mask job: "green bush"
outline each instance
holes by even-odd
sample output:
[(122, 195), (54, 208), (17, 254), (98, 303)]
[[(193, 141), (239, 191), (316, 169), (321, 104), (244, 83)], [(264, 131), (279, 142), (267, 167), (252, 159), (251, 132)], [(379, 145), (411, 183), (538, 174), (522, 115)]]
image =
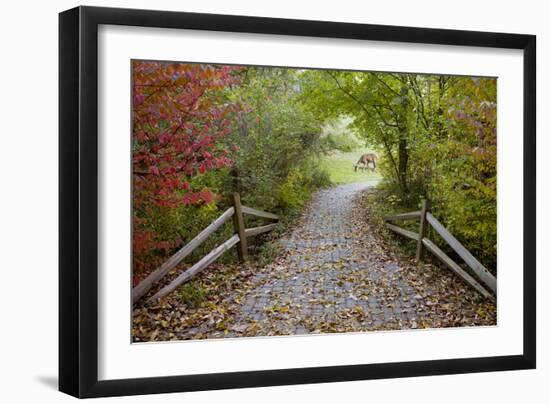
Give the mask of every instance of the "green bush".
[(307, 200), (307, 194), (308, 196), (307, 188), (304, 182), (304, 176), (299, 170), (293, 169), (287, 176), (285, 182), (280, 185), (278, 191), (278, 197), (280, 205), (285, 209), (290, 210), (300, 208)]
[(183, 284), (177, 291), (179, 299), (189, 307), (193, 309), (199, 308), (203, 304), (206, 299), (206, 291), (199, 285), (192, 281), (191, 282)]
[(262, 267), (267, 265), (272, 262), (279, 255), (279, 251), (275, 242), (268, 241), (261, 246), (257, 258), (257, 263)]
[(360, 145), (358, 141), (352, 136), (348, 134), (337, 134), (329, 133), (324, 139), (327, 149), (332, 150), (338, 150), (342, 152), (351, 152), (357, 149)]
[(277, 194), (280, 206), (286, 211), (290, 211), (298, 209), (305, 205), (309, 200), (312, 193), (316, 190), (320, 188), (326, 187), (331, 185), (331, 181), (327, 172), (316, 167), (317, 165), (307, 162), (301, 166), (293, 168), (288, 174), (284, 182), (279, 186)]

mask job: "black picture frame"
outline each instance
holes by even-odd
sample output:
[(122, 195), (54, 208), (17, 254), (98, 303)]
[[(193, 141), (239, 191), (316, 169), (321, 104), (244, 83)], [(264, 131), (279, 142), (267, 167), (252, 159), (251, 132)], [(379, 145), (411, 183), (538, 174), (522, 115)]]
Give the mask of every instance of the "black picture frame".
[[(495, 371), (535, 368), (536, 364), (536, 161), (536, 128), (536, 36), (526, 35), (313, 21), (176, 12), (86, 7), (78, 7), (59, 14), (59, 233), (59, 390), (80, 398), (283, 385)], [(524, 149), (523, 164), (524, 175), (523, 294), (523, 355), (506, 356), (288, 369), (98, 381), (98, 86), (98, 28), (100, 24), (301, 36), (479, 47), (521, 49), (524, 55), (523, 134)]]

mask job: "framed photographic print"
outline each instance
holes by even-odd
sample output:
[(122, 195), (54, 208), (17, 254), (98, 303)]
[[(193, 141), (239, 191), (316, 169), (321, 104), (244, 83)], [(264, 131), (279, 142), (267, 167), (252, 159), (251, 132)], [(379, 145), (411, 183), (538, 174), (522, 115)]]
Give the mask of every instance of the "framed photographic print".
[(80, 7), (60, 13), (60, 373), (59, 389), (78, 398), (523, 369), (535, 368), (535, 79), (536, 37), (525, 35), (157, 11)]

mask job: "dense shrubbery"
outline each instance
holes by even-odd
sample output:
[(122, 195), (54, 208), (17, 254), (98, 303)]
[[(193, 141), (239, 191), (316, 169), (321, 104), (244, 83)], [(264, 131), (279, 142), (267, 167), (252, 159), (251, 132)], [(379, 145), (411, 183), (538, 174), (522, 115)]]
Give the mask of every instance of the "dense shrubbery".
[(242, 86), (232, 92), (232, 97), (247, 105), (247, 110), (237, 124), (237, 128), (228, 139), (231, 144), (239, 146), (235, 154), (234, 171), (239, 179), (235, 186), (242, 195), (243, 202), (249, 205), (276, 212), (294, 209), (304, 203), (313, 189), (323, 184), (319, 182), (318, 168), (311, 164), (312, 159), (321, 152), (322, 148), (320, 121), (312, 114), (304, 110), (298, 99), (300, 92), (299, 78), (296, 70), (288, 69), (258, 68), (249, 68), (243, 73)]
[[(217, 203), (215, 188), (219, 181), (211, 172), (222, 171), (233, 164), (229, 150), (222, 146), (222, 140), (232, 131), (232, 122), (239, 117), (243, 109), (239, 103), (228, 101), (223, 90), (239, 84), (238, 69), (230, 66), (216, 66), (138, 61), (132, 63), (132, 99), (133, 133), (132, 152), (133, 176), (133, 244), (134, 274), (138, 275), (156, 263), (153, 257), (168, 253), (185, 241), (193, 229), (189, 228), (186, 219), (198, 216), (204, 220), (213, 215), (209, 207)], [(190, 214), (185, 207), (191, 207), (194, 212)]]
[(323, 128), (323, 142), (327, 151), (331, 151), (335, 150), (346, 153), (356, 150), (360, 147), (360, 143), (353, 133), (353, 132), (348, 129), (348, 124), (352, 121), (349, 119), (338, 119), (326, 123)]
[[(363, 143), (377, 149), (381, 156), (379, 167), (384, 177), (383, 190), (388, 199), (387, 210), (408, 210), (418, 207), (423, 196), (431, 199), (434, 213), (462, 242), (488, 266), (494, 268), (496, 261), (496, 79), (420, 75), (327, 71), (146, 62), (133, 62), (133, 245), (135, 274), (139, 276), (158, 264), (155, 258), (167, 256), (192, 238), (229, 206), (227, 196), (238, 190), (244, 204), (291, 217), (305, 204), (313, 191), (330, 184), (329, 176), (320, 167), (319, 156), (332, 151), (351, 152)], [(233, 233), (230, 222), (188, 259), (194, 260)]]
[[(298, 99), (300, 89), (297, 70), (281, 69), (241, 68), (149, 62), (134, 62), (134, 135), (133, 139), (134, 179), (134, 272), (137, 278), (158, 266), (158, 261), (151, 258), (168, 256), (195, 236), (229, 206), (227, 195), (239, 191), (243, 203), (258, 208), (291, 216), (301, 208), (314, 190), (331, 182), (315, 163), (313, 158), (328, 147), (322, 140), (320, 122), (312, 113), (305, 111)], [(193, 261), (233, 234), (232, 225), (230, 221), (206, 242), (188, 259)], [(223, 255), (222, 260), (232, 260), (232, 255)]]

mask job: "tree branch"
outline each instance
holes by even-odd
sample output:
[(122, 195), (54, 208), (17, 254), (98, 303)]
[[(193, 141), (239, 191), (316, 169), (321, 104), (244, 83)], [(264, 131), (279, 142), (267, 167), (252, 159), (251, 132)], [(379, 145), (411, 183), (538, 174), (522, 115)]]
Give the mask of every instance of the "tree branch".
[[(400, 96), (400, 94), (392, 88), (384, 81), (378, 77), (377, 73), (371, 73), (371, 74), (375, 79), (381, 83), (397, 96)], [(394, 75), (390, 74), (392, 77), (396, 77)], [(403, 81), (401, 79), (397, 78), (399, 81)]]

